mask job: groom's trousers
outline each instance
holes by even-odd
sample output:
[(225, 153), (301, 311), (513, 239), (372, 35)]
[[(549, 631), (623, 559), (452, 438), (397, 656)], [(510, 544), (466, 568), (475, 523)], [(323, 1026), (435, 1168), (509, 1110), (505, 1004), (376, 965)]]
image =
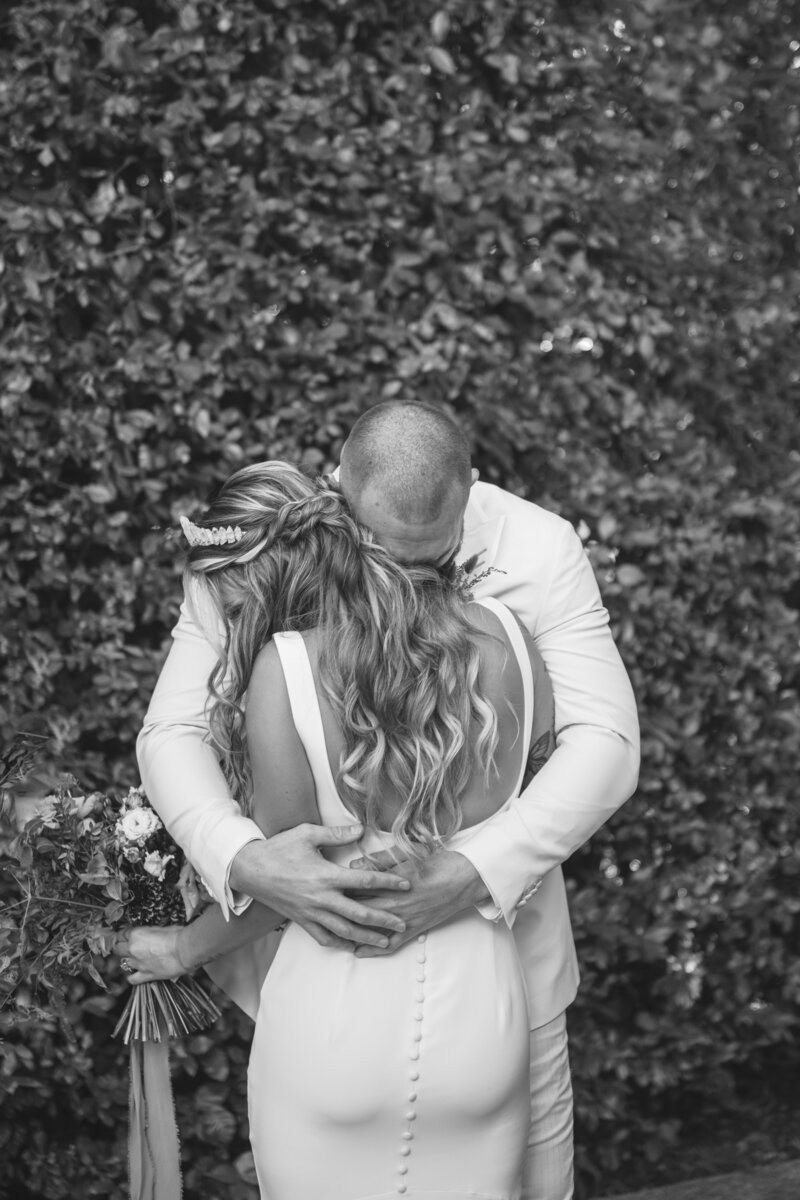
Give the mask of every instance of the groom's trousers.
[(521, 1195), (521, 1200), (571, 1200), (573, 1193), (573, 1103), (567, 1041), (566, 1014), (562, 1014), (551, 1022), (530, 1032), (531, 1060), (531, 1127)]

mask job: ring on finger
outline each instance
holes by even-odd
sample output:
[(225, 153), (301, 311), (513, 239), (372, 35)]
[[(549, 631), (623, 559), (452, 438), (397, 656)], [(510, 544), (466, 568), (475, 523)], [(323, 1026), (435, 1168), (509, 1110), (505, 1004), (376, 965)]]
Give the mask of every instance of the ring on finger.
[(127, 974), (132, 974), (135, 970), (135, 969), (127, 957), (123, 957), (120, 961), (120, 965), (122, 970)]

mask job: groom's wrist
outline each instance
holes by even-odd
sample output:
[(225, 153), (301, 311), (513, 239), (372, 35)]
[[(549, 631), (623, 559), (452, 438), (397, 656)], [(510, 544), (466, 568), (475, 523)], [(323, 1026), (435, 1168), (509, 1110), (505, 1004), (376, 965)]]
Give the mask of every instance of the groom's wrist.
[(491, 894), (484, 881), (470, 860), (456, 850), (447, 852), (451, 857), (450, 865), (451, 869), (454, 889), (463, 909), (467, 909), (484, 904), (491, 899)]
[(232, 859), (228, 874), (228, 885), (231, 891), (240, 895), (252, 898), (257, 887), (258, 880), (263, 878), (263, 852), (261, 848), (265, 845), (264, 839), (253, 839), (243, 845)]

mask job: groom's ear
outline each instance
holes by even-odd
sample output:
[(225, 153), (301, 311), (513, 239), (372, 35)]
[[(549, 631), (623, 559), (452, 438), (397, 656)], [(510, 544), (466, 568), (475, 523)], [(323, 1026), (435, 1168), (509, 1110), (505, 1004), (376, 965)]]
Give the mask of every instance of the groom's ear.
[(476, 468), (471, 468), (471, 482), (470, 487), (478, 481), (479, 477), (479, 470)]

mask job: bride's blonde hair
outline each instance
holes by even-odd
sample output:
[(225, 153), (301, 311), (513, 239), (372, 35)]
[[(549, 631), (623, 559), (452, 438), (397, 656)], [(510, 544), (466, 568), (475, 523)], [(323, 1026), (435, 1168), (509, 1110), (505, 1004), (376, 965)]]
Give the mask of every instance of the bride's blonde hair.
[[(465, 597), (452, 581), (431, 565), (399, 565), (353, 518), (337, 484), (324, 478), (312, 480), (287, 463), (267, 462), (234, 473), (194, 528), (236, 527), (242, 534), (235, 543), (193, 547), (187, 569), (204, 580), (225, 627), (224, 649), (211, 677), (210, 727), (235, 794), (247, 811), (252, 789), (244, 728), (244, 699), (256, 656), (277, 630), (320, 628), (320, 679), (342, 729), (345, 743), (336, 782), (344, 803), (365, 826), (378, 828), (381, 798), (388, 790), (403, 798), (391, 831), (397, 846), (415, 856), (460, 828), (460, 797), (476, 765), (490, 778), (497, 742), (497, 715), (480, 688), (480, 634), (468, 619)], [(478, 731), (473, 752), (469, 733), (475, 724)]]

